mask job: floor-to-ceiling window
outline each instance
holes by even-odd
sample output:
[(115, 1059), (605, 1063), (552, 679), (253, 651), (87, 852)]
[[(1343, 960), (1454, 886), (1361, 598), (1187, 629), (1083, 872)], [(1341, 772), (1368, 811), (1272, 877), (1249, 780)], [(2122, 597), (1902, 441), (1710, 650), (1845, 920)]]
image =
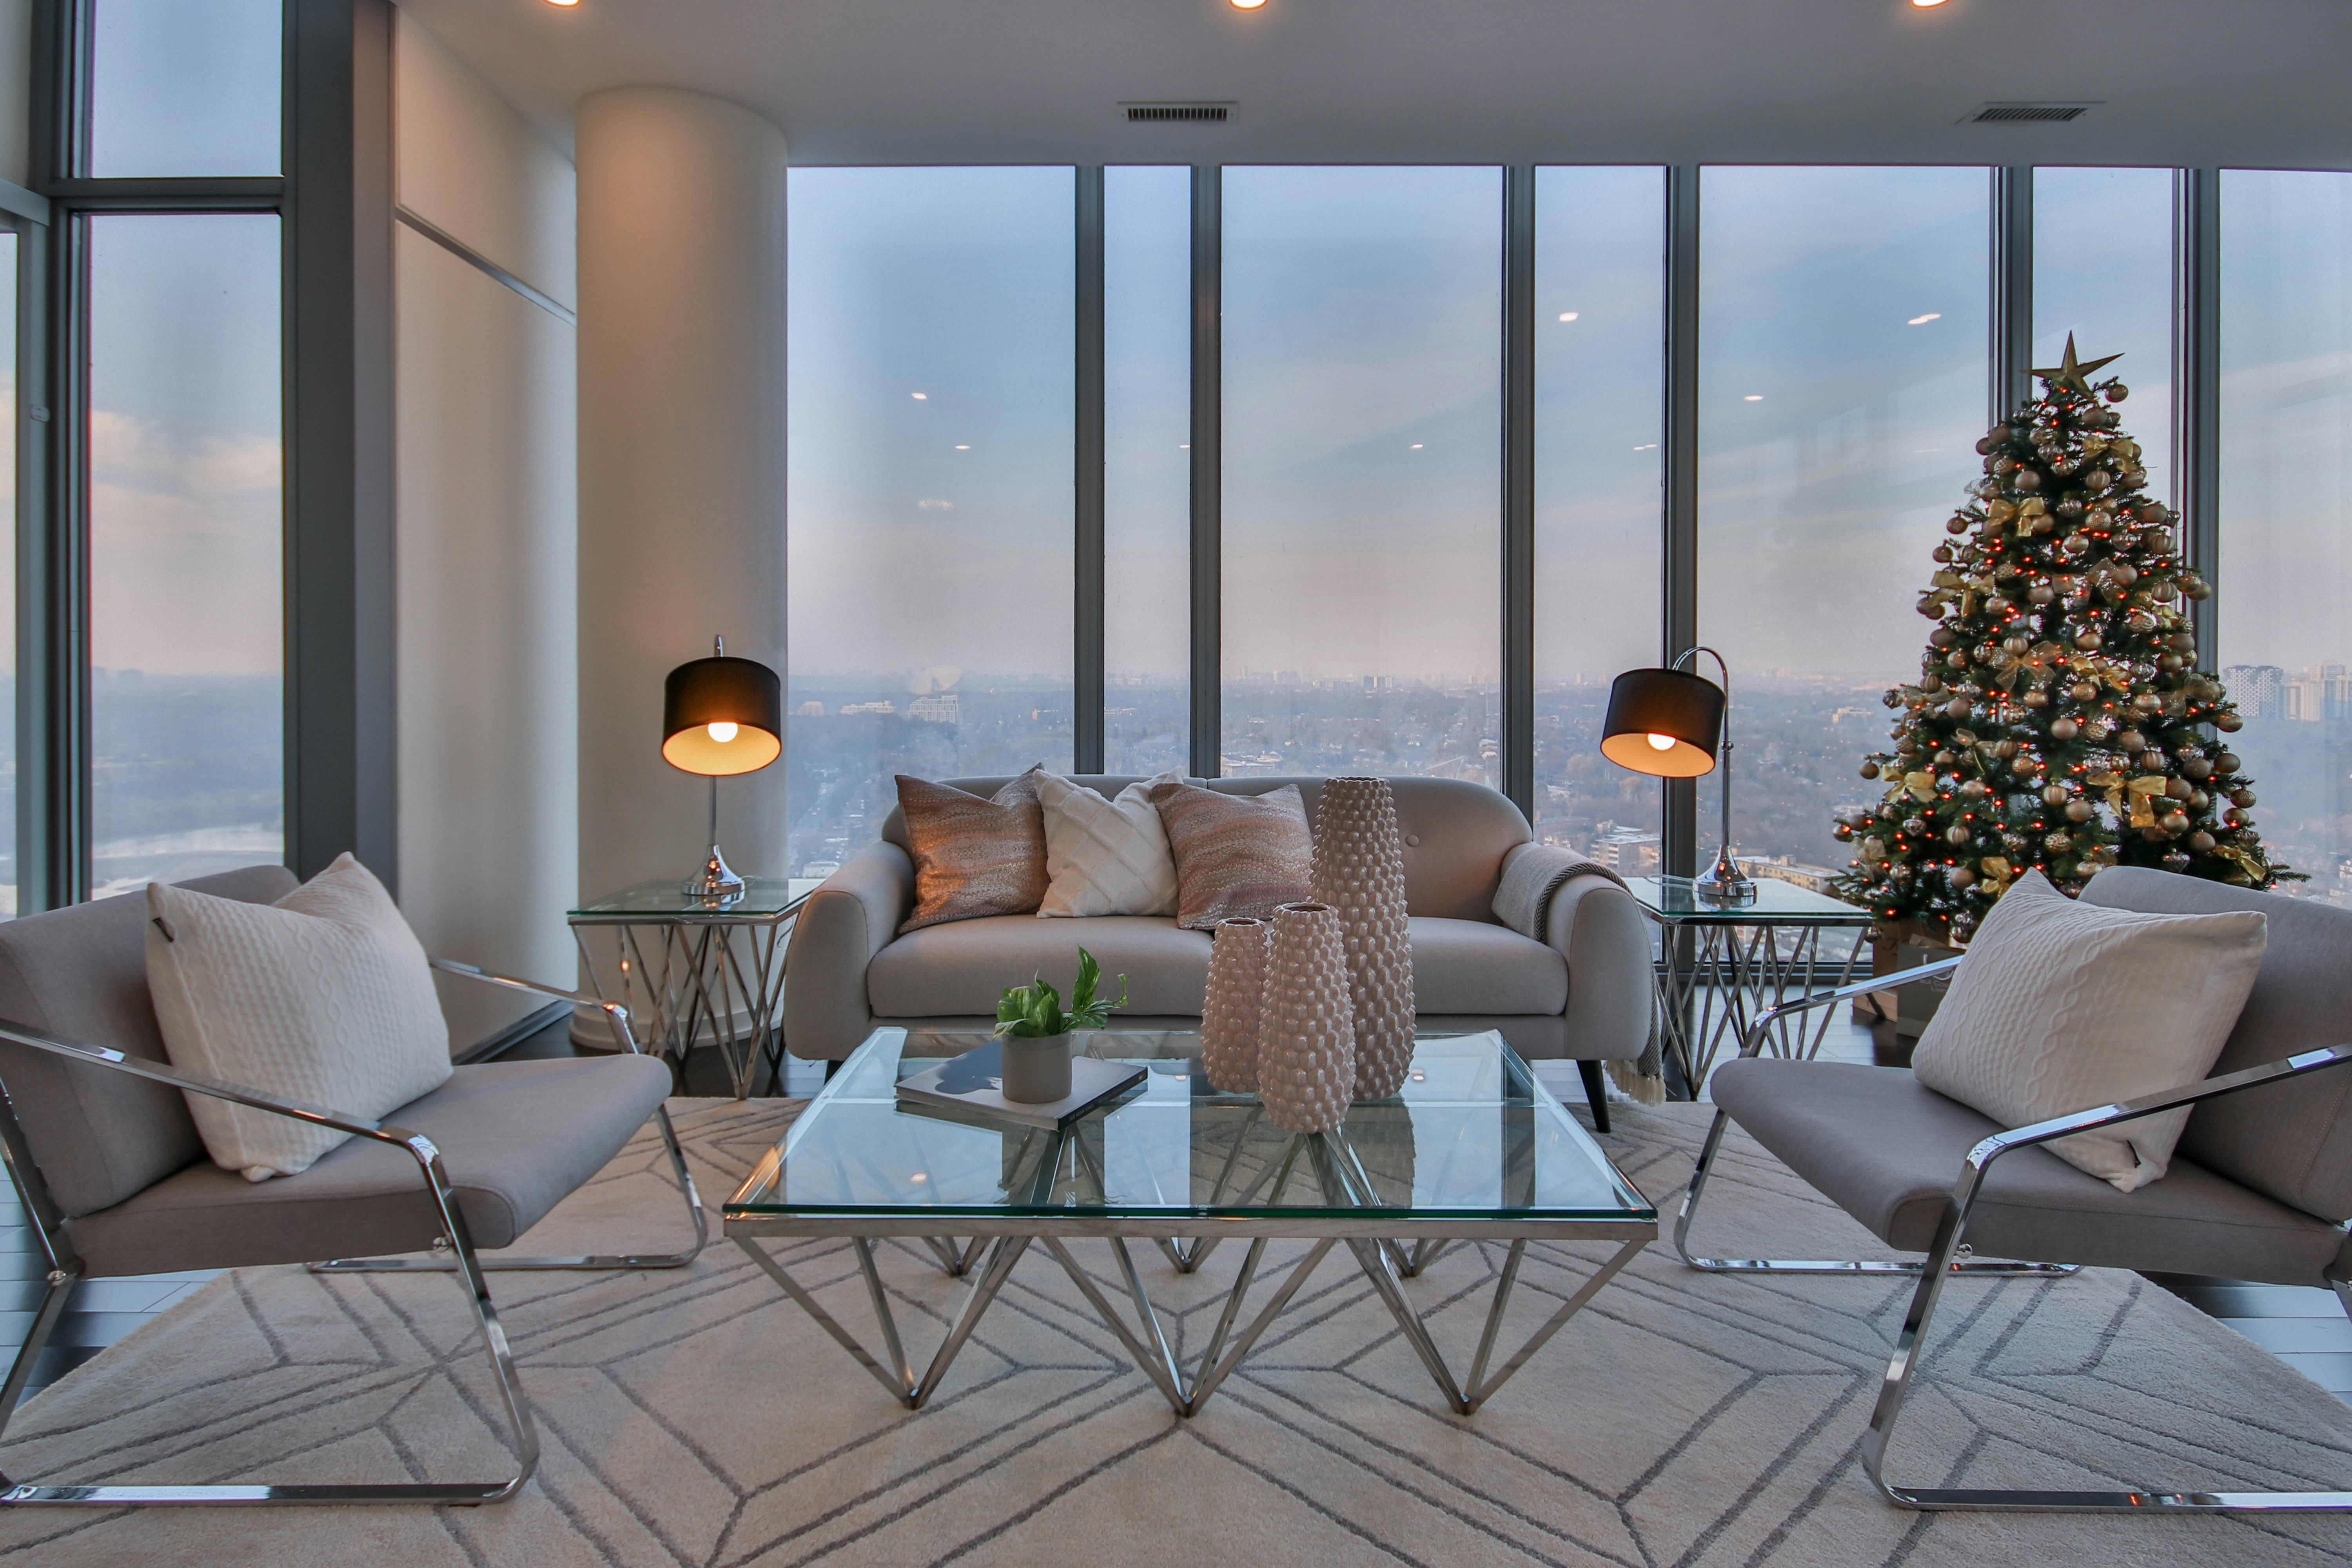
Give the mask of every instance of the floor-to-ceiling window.
[(2056, 366), (2071, 332), (2084, 359), (2122, 356), (2101, 374), (2123, 377), (2129, 394), (2118, 411), (2125, 428), (2140, 446), (2150, 495), (2164, 497), (2171, 477), (2171, 396), (2174, 304), (2174, 174), (2170, 169), (2060, 167), (2033, 170), (2033, 365)]
[(1033, 763), (1071, 766), (1073, 660), (1074, 174), (1070, 168), (793, 169), (789, 182), (790, 537), (789, 856), (793, 875), (820, 874), (872, 839), (895, 799), (891, 777), (1015, 773)]
[(1616, 672), (1658, 661), (1662, 632), (1663, 539), (1660, 524), (1663, 452), (1664, 170), (1654, 167), (1545, 167), (1537, 172), (1534, 300), (1535, 369), (1534, 440), (1536, 600), (1534, 650), (1533, 816), (1539, 837), (1580, 850), (1628, 874), (1659, 870), (1662, 793), (1654, 781), (1606, 762), (1598, 749), (1610, 685)]
[(1130, 166), (1104, 170), (1104, 415), (1105, 418), (1104, 766), (1109, 773), (1145, 774), (1190, 767), (1190, 467), (1192, 172), (1182, 166)]
[(278, 228), (276, 214), (95, 216), (89, 219), (89, 545), (93, 894), (100, 896), (142, 885), (278, 858), (283, 853), (283, 559)]
[(2226, 171), (2221, 177), (2221, 370), (2218, 627), (2222, 677), (2246, 723), (2231, 740), (2254, 780), (2256, 822), (2272, 853), (2312, 879), (2285, 889), (2344, 903), (2352, 896), (2352, 173)]
[(1222, 758), (1226, 773), (1427, 773), (1499, 783), (1501, 170), (1492, 167), (1234, 167), (1223, 171)]
[[(1834, 810), (1865, 797), (1857, 761), (1886, 736), (1885, 689), (1916, 670), (1927, 626), (1913, 610), (1940, 527), (1980, 468), (1973, 447), (1987, 423), (1989, 176), (1982, 168), (1707, 168), (1702, 181), (1700, 295), (1698, 626), (1700, 640), (1721, 650), (1732, 669), (1733, 837), (1740, 852), (1835, 869), (1848, 858), (1831, 833)], [(1719, 811), (1720, 770), (1700, 782), (1700, 841), (1711, 849)]]
[[(70, 226), (84, 395), (79, 430), (88, 609), (89, 890), (98, 895), (281, 857), (285, 851), (285, 574), (281, 219), (275, 210), (276, 197), (201, 183), (178, 190), (94, 191), (93, 209), (58, 218)], [(82, 132), (65, 150), (69, 168), (98, 180), (267, 180), (281, 174), (282, 5), (276, 0), (92, 0)]]

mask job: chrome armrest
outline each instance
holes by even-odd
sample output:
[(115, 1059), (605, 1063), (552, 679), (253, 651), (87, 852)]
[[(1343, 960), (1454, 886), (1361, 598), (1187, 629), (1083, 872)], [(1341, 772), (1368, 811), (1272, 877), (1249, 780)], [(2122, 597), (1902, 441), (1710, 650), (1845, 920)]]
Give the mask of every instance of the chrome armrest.
[(587, 993), (571, 990), (523, 978), (484, 970), (480, 967), (445, 958), (429, 958), (428, 963), (436, 970), (511, 989), (531, 993), (601, 1010), (621, 1049), (628, 1054), (643, 1054), (635, 1038), (625, 1006)]
[(2352, 1044), (2299, 1053), (2282, 1060), (2248, 1068), (2133, 1100), (2063, 1115), (1991, 1135), (1973, 1147), (1967, 1157), (1961, 1187), (1970, 1189), (1993, 1160), (2011, 1151), (2199, 1103), (2203, 1100), (2333, 1067), (2352, 1060)]
[(1967, 955), (1963, 954), (1799, 997), (1770, 1006), (1759, 1016), (1743, 1038), (1741, 1057), (1752, 1057), (1759, 1052), (1769, 1028), (1785, 1016), (1841, 1001), (1897, 988), (1956, 970)]
[(0, 1024), (0, 1039), (76, 1062), (146, 1079), (180, 1089), (321, 1125), (356, 1136), (406, 1146), (424, 1162), (437, 1154), (430, 1141), (402, 1128), (369, 1118), (313, 1106), (108, 1048), (67, 1042), (6, 1024)]

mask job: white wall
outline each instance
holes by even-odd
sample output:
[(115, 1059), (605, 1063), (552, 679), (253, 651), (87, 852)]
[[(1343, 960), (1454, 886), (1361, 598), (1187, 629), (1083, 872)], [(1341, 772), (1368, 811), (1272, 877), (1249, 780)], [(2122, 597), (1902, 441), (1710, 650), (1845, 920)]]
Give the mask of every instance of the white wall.
[[(559, 984), (573, 984), (576, 961), (563, 915), (573, 900), (578, 852), (575, 331), (568, 322), (406, 224), (398, 224), (395, 243), (400, 895), (403, 908), (429, 951)], [(573, 174), (569, 160), (404, 13), (394, 33), (396, 201), (473, 252), (568, 308), (574, 301)], [(466, 982), (443, 990), (458, 1051), (534, 1009), (537, 1004)]]
[[(667, 765), (658, 754), (665, 676), (677, 664), (709, 654), (713, 633), (724, 634), (729, 652), (783, 668), (785, 139), (771, 122), (729, 101), (666, 88), (620, 88), (592, 94), (579, 104), (574, 141), (580, 174), (581, 883), (587, 897), (656, 877), (683, 879), (701, 863), (709, 784)], [(742, 875), (784, 874), (784, 764), (781, 760), (762, 772), (720, 781), (720, 835), (730, 862)]]

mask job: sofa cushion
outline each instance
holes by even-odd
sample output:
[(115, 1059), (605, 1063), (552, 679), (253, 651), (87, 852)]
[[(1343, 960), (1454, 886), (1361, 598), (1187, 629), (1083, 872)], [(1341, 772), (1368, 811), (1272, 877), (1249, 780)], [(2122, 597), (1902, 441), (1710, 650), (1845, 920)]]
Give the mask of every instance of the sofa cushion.
[(1497, 925), (1483, 921), (1413, 916), (1408, 921), (1413, 964), (1415, 1005), (1418, 1014), (1557, 1015), (1564, 1011), (1570, 976), (1565, 960), (1555, 949)]
[(1067, 994), (1076, 977), (1079, 945), (1096, 955), (1113, 996), (1120, 973), (1129, 976), (1129, 1013), (1199, 1016), (1212, 942), (1205, 932), (1180, 930), (1169, 917), (1113, 916), (1062, 921), (1024, 915), (980, 918), (928, 927), (904, 934), (876, 956), (866, 973), (870, 1005), (877, 1016), (915, 1018), (980, 1015), (993, 1017), (1001, 992), (1039, 974)]
[(1206, 931), (1230, 918), (1270, 918), (1280, 906), (1311, 897), (1313, 843), (1302, 797), (1296, 786), (1285, 786), (1251, 800), (1173, 781), (1153, 784), (1147, 796), (1160, 813), (1172, 852), (1179, 889), (1176, 919), (1185, 928)]
[[(868, 997), (876, 1016), (897, 1018), (993, 1016), (1000, 992), (1037, 973), (1064, 990), (1075, 976), (1078, 945), (1096, 954), (1110, 984), (1120, 973), (1129, 977), (1129, 1015), (1200, 1016), (1211, 945), (1207, 933), (1179, 929), (1166, 917), (1103, 917), (1066, 922), (1007, 916), (953, 922), (909, 932), (882, 950), (867, 970)], [(1566, 963), (1554, 949), (1488, 922), (1414, 917), (1408, 921), (1414, 962), (1416, 1010), (1422, 1015), (1558, 1016), (1565, 1007), (1569, 980)]]

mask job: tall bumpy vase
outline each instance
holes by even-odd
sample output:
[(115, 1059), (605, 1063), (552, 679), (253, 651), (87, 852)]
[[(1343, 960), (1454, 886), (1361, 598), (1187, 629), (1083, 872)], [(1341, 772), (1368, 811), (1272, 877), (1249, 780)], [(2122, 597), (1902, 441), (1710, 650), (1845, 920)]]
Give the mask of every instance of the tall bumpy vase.
[(1355, 1066), (1352, 1017), (1345, 953), (1338, 911), (1318, 902), (1281, 905), (1276, 911), (1265, 961), (1258, 1062), (1259, 1093), (1275, 1126), (1290, 1132), (1328, 1132), (1343, 1121), (1354, 1093)]
[(1255, 1093), (1259, 1088), (1258, 1062), (1261, 1009), (1269, 925), (1265, 920), (1240, 916), (1221, 921), (1214, 930), (1202, 1015), (1203, 1067), (1212, 1087), (1224, 1093)]
[(1339, 911), (1347, 962), (1356, 1050), (1356, 1099), (1382, 1100), (1398, 1092), (1411, 1067), (1415, 1025), (1413, 973), (1407, 918), (1402, 844), (1393, 795), (1387, 780), (1348, 776), (1328, 780), (1322, 787), (1314, 834), (1312, 888), (1314, 900)]

